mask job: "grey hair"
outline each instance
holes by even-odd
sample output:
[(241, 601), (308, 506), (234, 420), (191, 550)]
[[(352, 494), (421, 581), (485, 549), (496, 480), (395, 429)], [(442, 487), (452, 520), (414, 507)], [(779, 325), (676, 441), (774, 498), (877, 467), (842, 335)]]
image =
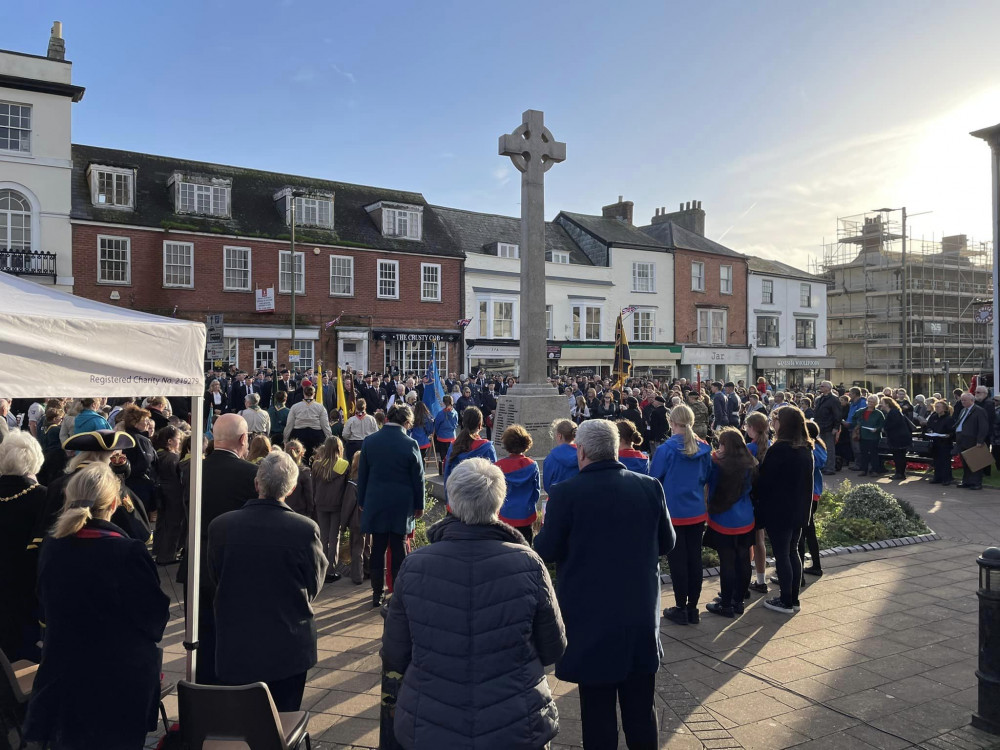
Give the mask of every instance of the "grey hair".
[(616, 425), (609, 420), (603, 419), (596, 419), (582, 422), (577, 430), (576, 443), (582, 450), (586, 458), (591, 461), (613, 460), (617, 459), (619, 448), (619, 435)]
[(263, 458), (259, 465), (256, 477), (259, 492), (268, 498), (282, 500), (292, 493), (298, 481), (299, 470), (294, 460), (286, 453), (282, 451), (273, 451)]
[(41, 469), (44, 459), (40, 445), (36, 439), (29, 433), (17, 430), (10, 432), (0, 445), (0, 475), (7, 476), (17, 476), (34, 475)]
[(499, 511), (506, 497), (506, 483), (502, 470), (487, 460), (482, 458), (470, 458), (462, 462), (451, 474), (447, 482), (448, 503), (453, 515), (468, 525), (485, 525), (497, 522)]
[(258, 406), (260, 402), (260, 395), (255, 392), (253, 393), (249, 393), (245, 398), (245, 402), (249, 403), (250, 408), (254, 408)]

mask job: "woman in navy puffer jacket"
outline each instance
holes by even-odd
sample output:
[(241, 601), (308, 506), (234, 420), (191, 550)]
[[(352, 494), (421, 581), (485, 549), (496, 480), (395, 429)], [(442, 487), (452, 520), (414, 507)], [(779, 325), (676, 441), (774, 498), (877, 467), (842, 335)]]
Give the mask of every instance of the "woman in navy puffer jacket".
[(394, 721), (396, 741), (408, 750), (541, 750), (558, 732), (558, 715), (543, 669), (560, 658), (566, 647), (565, 631), (555, 594), (545, 566), (514, 529), (498, 521), (498, 512), (507, 493), (502, 471), (483, 458), (471, 458), (459, 465), (449, 478), (447, 487), (452, 515), (427, 531), (431, 544), (412, 553), (403, 562), (388, 609), (381, 654), (385, 671), (403, 672)]

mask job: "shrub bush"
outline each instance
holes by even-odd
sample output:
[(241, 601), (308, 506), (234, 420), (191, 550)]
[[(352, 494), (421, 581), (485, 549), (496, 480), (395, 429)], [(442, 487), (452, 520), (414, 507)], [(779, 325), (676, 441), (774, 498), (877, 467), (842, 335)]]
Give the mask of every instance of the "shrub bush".
[(916, 533), (926, 533), (926, 527), (922, 521), (909, 519), (895, 497), (876, 485), (866, 484), (852, 489), (846, 493), (839, 515), (840, 520), (859, 519), (870, 521), (882, 526), (887, 536), (881, 538), (897, 538)]

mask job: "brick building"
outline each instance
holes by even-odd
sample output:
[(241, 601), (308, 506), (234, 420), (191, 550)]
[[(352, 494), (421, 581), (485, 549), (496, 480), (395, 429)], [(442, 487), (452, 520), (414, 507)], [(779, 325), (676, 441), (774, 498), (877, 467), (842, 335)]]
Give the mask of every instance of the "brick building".
[(649, 225), (640, 229), (672, 250), (674, 259), (674, 341), (683, 346), (680, 375), (689, 379), (749, 381), (750, 369), (747, 323), (747, 288), (748, 266), (747, 257), (705, 237), (705, 213), (699, 201), (682, 204), (679, 211), (669, 213), (658, 208)]
[[(460, 360), (458, 319), (462, 317), (462, 253), (437, 215), (420, 194), (74, 144), (71, 216), (75, 293), (91, 299), (158, 314), (202, 320), (209, 314), (223, 314), (227, 359), (245, 369), (286, 363), (292, 342), (291, 299), (293, 276), (296, 289), (295, 344), (304, 367), (322, 359), (361, 369), (381, 369), (392, 361), (405, 370), (424, 371), (435, 346), (441, 370), (456, 369)], [(295, 258), (291, 258), (293, 199), (296, 231)], [(328, 332), (323, 324), (340, 316), (338, 325)], [(273, 312), (258, 312), (258, 295), (264, 307), (273, 306)]]

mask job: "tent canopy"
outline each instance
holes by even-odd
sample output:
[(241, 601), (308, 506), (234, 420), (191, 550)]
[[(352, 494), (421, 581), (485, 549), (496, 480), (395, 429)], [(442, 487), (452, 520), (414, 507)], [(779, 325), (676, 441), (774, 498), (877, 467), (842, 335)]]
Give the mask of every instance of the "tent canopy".
[(128, 397), (139, 395), (201, 396), (205, 388), (203, 367), (206, 337), (205, 325), (201, 323), (146, 314), (70, 295), (11, 275), (0, 273), (0, 397), (29, 398), (55, 395), (77, 397), (97, 396)]

